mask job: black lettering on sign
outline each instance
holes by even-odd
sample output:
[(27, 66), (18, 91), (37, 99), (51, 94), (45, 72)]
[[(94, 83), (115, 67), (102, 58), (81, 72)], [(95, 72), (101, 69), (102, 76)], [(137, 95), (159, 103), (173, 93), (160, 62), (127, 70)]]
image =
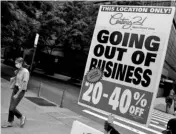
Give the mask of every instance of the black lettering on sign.
[(138, 40), (138, 36), (140, 35), (136, 34), (131, 34), (130, 42), (129, 43), (129, 47), (133, 48), (134, 44), (135, 46), (135, 48), (140, 49), (142, 49), (145, 35), (143, 35), (141, 34)]
[(131, 83), (132, 79), (131, 77), (133, 76), (133, 72), (135, 68), (134, 66), (128, 66), (127, 72), (126, 75), (125, 82)]
[(107, 43), (108, 41), (109, 36), (107, 35), (109, 35), (109, 31), (105, 30), (101, 30), (98, 34), (97, 36), (97, 40), (101, 43)]
[(108, 40), (111, 45), (117, 45), (121, 44), (121, 46), (132, 48), (141, 49), (143, 49), (144, 46), (146, 50), (154, 52), (154, 51), (158, 51), (160, 43), (160, 38), (157, 36), (151, 36), (145, 37), (145, 35), (143, 34), (128, 33), (124, 33), (124, 34), (119, 31), (114, 31), (111, 33), (110, 34), (108, 30), (102, 30), (98, 32), (97, 38), (98, 42), (103, 43), (108, 43)]
[(114, 11), (116, 7), (107, 6), (103, 6), (102, 9), (102, 11)]
[(144, 60), (145, 56), (143, 52), (141, 51), (135, 51), (132, 55), (131, 59), (133, 63), (137, 65), (141, 64)]
[(94, 55), (97, 57), (101, 57), (104, 53), (104, 46), (100, 44), (99, 44), (95, 46), (94, 51)]
[(104, 59), (101, 67), (100, 67), (102, 70), (103, 72), (106, 64), (106, 61)]
[(155, 62), (155, 57), (156, 59), (157, 54), (151, 53), (147, 53), (145, 63), (144, 65), (146, 66), (150, 66), (151, 61), (152, 62)]
[(122, 46), (127, 46), (128, 44), (129, 36), (130, 34), (129, 33), (125, 33), (124, 36), (123, 43), (122, 41)]
[(103, 71), (105, 67), (106, 63), (106, 61), (104, 60), (100, 60), (102, 59), (98, 60), (98, 66), (97, 67), (101, 69)]
[(108, 61), (106, 65), (106, 72), (104, 72), (104, 76), (106, 77), (110, 77), (112, 72), (111, 66), (112, 67), (113, 66), (113, 62), (109, 61)]
[(90, 70), (97, 67), (98, 60), (94, 58), (92, 58), (91, 61), (89, 69)]
[(111, 78), (114, 79), (116, 74), (118, 64), (116, 63), (114, 63), (113, 71), (112, 74)]
[[(106, 46), (105, 54), (105, 58), (109, 59), (113, 59), (115, 55), (116, 51), (116, 47), (114, 47)], [(111, 49), (111, 50), (110, 51), (110, 49)]]
[(116, 75), (116, 79), (118, 80), (119, 79), (122, 81), (124, 81), (125, 76), (127, 68), (127, 65), (119, 64), (118, 67)]
[(152, 71), (149, 69), (144, 70), (144, 69), (140, 67), (128, 66), (124, 64), (116, 63), (115, 62), (98, 59), (92, 58), (91, 61), (90, 65), (90, 69), (88, 70), (99, 67), (104, 72), (104, 76), (107, 78), (111, 78), (116, 80), (123, 81), (129, 83), (133, 83), (135, 85), (139, 85), (139, 84), (144, 87), (148, 87), (150, 85), (151, 79)]
[(101, 58), (98, 62), (98, 66), (96, 67), (101, 68), (102, 62)]
[(147, 50), (152, 51), (158, 51), (160, 43), (160, 38), (156, 36), (149, 36), (145, 41), (145, 46)]
[(117, 60), (120, 61), (122, 60), (124, 52), (127, 52), (127, 49), (123, 48), (117, 48), (117, 50), (119, 53), (117, 57)]
[(136, 85), (140, 84), (142, 77), (141, 79), (141, 75), (143, 72), (142, 68), (138, 67), (137, 67), (134, 72), (135, 79), (134, 77), (133, 79), (133, 83)]
[[(143, 87), (148, 87), (150, 85), (151, 78), (149, 76), (152, 75), (152, 71), (150, 69), (146, 69), (143, 74), (143, 78), (145, 79), (141, 81), (141, 84)], [(144, 81), (145, 80), (145, 81)]]
[(121, 42), (122, 38), (122, 33), (118, 31), (113, 32), (110, 36), (110, 43), (113, 45), (117, 45)]

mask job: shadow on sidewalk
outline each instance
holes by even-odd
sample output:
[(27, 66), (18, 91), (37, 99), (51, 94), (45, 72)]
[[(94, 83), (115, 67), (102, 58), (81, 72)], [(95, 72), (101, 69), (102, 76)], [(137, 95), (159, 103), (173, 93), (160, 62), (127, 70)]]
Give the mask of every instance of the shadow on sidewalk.
[(55, 104), (48, 101), (42, 98), (36, 97), (24, 97), (27, 99), (36, 104), (40, 106), (57, 106)]

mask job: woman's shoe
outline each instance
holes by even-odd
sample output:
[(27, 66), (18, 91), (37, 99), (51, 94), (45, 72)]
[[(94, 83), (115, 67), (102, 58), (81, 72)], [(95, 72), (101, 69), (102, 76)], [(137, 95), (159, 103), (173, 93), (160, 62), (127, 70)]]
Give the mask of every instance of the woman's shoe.
[(12, 122), (8, 122), (7, 124), (1, 126), (1, 128), (4, 128), (13, 127), (13, 123)]
[(26, 119), (25, 115), (24, 117), (23, 115), (20, 122), (20, 127), (23, 127), (25, 123)]

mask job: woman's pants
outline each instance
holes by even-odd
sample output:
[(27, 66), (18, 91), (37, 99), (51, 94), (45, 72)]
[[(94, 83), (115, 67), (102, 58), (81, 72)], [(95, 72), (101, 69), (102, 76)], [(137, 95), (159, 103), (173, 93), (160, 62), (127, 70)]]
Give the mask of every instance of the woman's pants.
[(8, 122), (13, 122), (14, 120), (14, 116), (16, 116), (19, 120), (22, 116), (22, 115), (16, 108), (19, 103), (22, 99), (25, 93), (25, 90), (22, 90), (19, 94), (17, 98), (15, 100), (13, 97), (18, 91), (19, 90), (18, 86), (15, 86), (13, 90), (11, 98), (10, 103), (9, 111)]

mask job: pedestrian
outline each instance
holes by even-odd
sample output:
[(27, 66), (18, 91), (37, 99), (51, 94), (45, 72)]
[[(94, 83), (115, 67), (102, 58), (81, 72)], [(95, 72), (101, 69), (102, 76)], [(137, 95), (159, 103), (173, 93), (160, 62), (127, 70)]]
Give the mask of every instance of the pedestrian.
[(114, 122), (113, 124), (114, 120), (114, 116), (112, 114), (108, 116), (108, 120), (106, 122), (105, 120), (104, 127), (104, 131), (105, 129), (104, 134), (120, 134), (114, 127)]
[(14, 116), (16, 116), (19, 120), (20, 118), (20, 127), (23, 127), (25, 123), (26, 117), (19, 112), (16, 108), (24, 96), (27, 89), (27, 85), (29, 80), (29, 72), (26, 68), (25, 69), (26, 65), (23, 58), (20, 57), (15, 60), (15, 65), (17, 69), (15, 72), (16, 76), (11, 79), (11, 87), (13, 90), (10, 101), (9, 111), (8, 116), (8, 122), (7, 124), (2, 126), (2, 128), (11, 127), (13, 127)]
[(161, 132), (164, 134), (176, 134), (176, 118), (173, 118), (169, 120), (167, 124), (167, 129)]
[(171, 107), (173, 103), (174, 99), (174, 95), (175, 93), (173, 87), (170, 91), (169, 96), (166, 97), (166, 113), (170, 113), (172, 107)]
[(104, 134), (120, 134), (114, 127), (112, 124), (107, 121), (105, 121), (104, 126), (104, 130), (105, 130)]

